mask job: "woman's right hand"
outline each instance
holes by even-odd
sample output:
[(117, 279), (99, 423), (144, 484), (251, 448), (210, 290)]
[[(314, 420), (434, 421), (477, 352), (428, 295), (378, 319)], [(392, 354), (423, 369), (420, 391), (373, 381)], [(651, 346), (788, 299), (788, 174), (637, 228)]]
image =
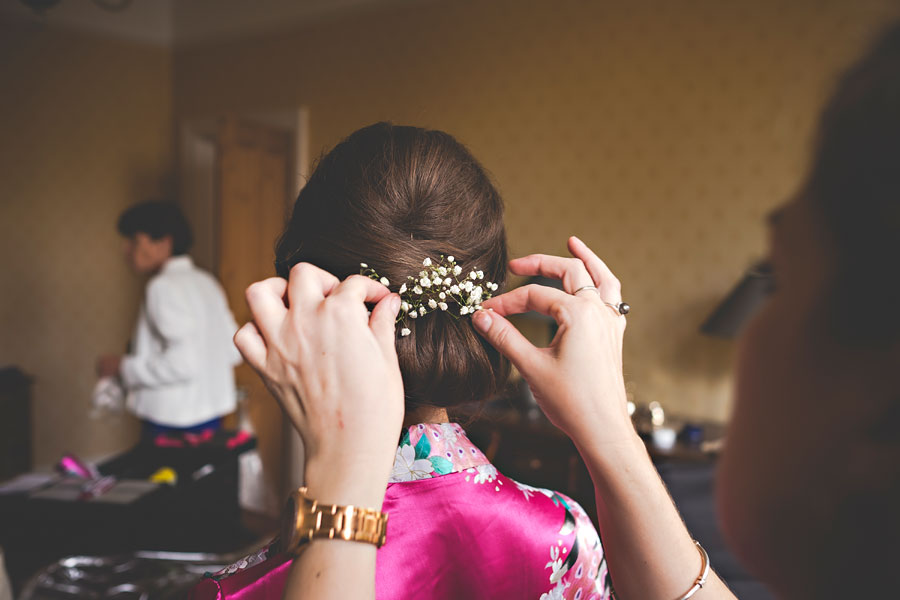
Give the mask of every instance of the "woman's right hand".
[[(539, 405), (550, 420), (576, 442), (599, 436), (610, 442), (630, 440), (635, 434), (627, 411), (622, 364), (622, 347), (626, 318), (604, 302), (616, 305), (621, 302), (621, 288), (618, 280), (604, 263), (579, 238), (571, 237), (567, 242), (574, 259), (538, 254), (512, 260), (509, 267), (514, 274), (529, 276), (537, 275), (562, 280), (563, 291), (542, 285), (526, 285), (486, 301), (483, 309), (473, 316), (476, 329), (516, 366), (530, 387)], [(557, 333), (548, 348), (536, 348), (504, 317), (532, 310), (551, 316), (558, 325)], [(597, 288), (577, 291), (586, 285)]]

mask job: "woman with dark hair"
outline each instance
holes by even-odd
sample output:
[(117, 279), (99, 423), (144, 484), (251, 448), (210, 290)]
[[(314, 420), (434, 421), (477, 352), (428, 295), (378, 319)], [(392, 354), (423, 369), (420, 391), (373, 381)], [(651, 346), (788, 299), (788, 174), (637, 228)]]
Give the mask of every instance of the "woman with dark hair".
[[(895, 275), (900, 239), (900, 25), (896, 25), (843, 77), (824, 115), (811, 175), (799, 194), (772, 217), (772, 257), (777, 289), (742, 337), (735, 409), (722, 462), (717, 494), (726, 536), (745, 564), (782, 598), (890, 598), (900, 589), (897, 565), (900, 553), (900, 438), (895, 431), (900, 408), (900, 288)], [(569, 246), (575, 258), (532, 256), (510, 262), (513, 272), (560, 278), (566, 291), (526, 286), (487, 301), (473, 317), (474, 326), (524, 374), (546, 414), (572, 437), (589, 467), (598, 492), (598, 511), (613, 580), (621, 598), (725, 598), (731, 596), (708, 570), (707, 556), (690, 552), (690, 541), (627, 418), (621, 372), (621, 348), (624, 323), (619, 282), (590, 250), (573, 237)], [(388, 475), (389, 443), (399, 419), (400, 377), (396, 366), (391, 321), (401, 301), (376, 283), (352, 277), (342, 282), (311, 267), (295, 269), (289, 284), (261, 281), (250, 293), (255, 321), (240, 330), (235, 341), (286, 409), (295, 415), (299, 432), (314, 444), (310, 462), (328, 460), (331, 469), (315, 478), (316, 493), (331, 502), (376, 506)], [(296, 563), (286, 597), (326, 598), (333, 590), (372, 598), (373, 547), (362, 544), (316, 541)], [(560, 331), (548, 349), (535, 349), (503, 316), (527, 310), (540, 310), (556, 319)], [(362, 431), (381, 452), (362, 467), (340, 445)], [(331, 436), (332, 427), (320, 415), (362, 413)], [(307, 291), (301, 306), (281, 302), (286, 286)], [(682, 595), (680, 580), (699, 572), (693, 586)], [(362, 302), (377, 303), (368, 322)]]
[[(562, 494), (521, 484), (499, 474), (458, 424), (449, 422), (447, 408), (487, 400), (502, 387), (509, 373), (509, 364), (472, 326), (471, 317), (505, 281), (507, 257), (502, 200), (481, 166), (463, 146), (446, 133), (380, 123), (356, 131), (323, 157), (297, 199), (292, 216), (276, 247), (276, 266), (282, 287), (293, 269), (316, 269), (337, 281), (362, 272), (379, 280), (402, 297), (395, 348), (405, 399), (403, 427), (394, 433), (394, 460), (381, 511), (391, 514), (391, 536), (378, 552), (377, 586), (379, 597), (476, 598), (608, 598), (610, 593), (607, 565), (598, 535), (581, 506)], [(280, 595), (289, 571), (291, 554), (300, 551), (290, 528), (278, 541), (255, 556), (202, 582), (194, 597), (239, 597), (267, 598)], [(328, 474), (330, 463), (307, 462), (306, 479), (311, 485)], [(350, 450), (364, 462), (373, 449), (359, 439)], [(350, 416), (337, 414), (327, 425), (339, 431)], [(304, 417), (287, 410), (299, 428)], [(294, 497), (295, 504), (301, 505), (312, 496)], [(289, 292), (290, 304), (303, 302)], [(307, 452), (317, 450), (307, 439)], [(247, 300), (256, 302), (252, 288)]]

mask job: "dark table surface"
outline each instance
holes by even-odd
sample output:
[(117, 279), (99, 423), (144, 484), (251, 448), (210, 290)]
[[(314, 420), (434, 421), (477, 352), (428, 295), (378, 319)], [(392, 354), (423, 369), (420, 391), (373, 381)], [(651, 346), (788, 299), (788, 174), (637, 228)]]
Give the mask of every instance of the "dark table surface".
[(118, 503), (104, 502), (102, 496), (96, 500), (58, 500), (32, 497), (31, 493), (0, 495), (0, 544), (4, 549), (9, 574), (15, 588), (39, 568), (64, 556), (77, 555), (102, 556), (144, 550), (160, 550), (202, 552), (229, 552), (256, 537), (242, 529), (238, 495), (238, 456), (256, 446), (256, 440), (252, 438), (236, 446), (228, 447), (229, 432), (221, 432), (212, 442), (194, 447), (162, 448), (143, 443), (99, 466), (102, 475), (113, 475), (120, 481), (144, 481), (160, 467), (169, 467), (179, 475), (175, 485), (160, 484), (134, 501)]

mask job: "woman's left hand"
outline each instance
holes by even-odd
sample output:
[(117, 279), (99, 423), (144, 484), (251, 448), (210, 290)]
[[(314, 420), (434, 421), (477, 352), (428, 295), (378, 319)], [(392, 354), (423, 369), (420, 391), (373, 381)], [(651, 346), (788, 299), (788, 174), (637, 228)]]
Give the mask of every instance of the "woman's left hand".
[[(239, 329), (233, 341), (247, 362), (256, 370), (304, 440), (306, 459), (306, 483), (309, 495), (322, 502), (380, 508), (393, 461), (404, 412), (402, 380), (395, 350), (395, 322), (401, 299), (382, 284), (362, 276), (352, 276), (342, 282), (330, 274), (310, 264), (300, 263), (291, 270), (289, 281), (276, 277), (252, 284), (245, 293), (254, 320)], [(376, 304), (370, 315), (365, 304)]]

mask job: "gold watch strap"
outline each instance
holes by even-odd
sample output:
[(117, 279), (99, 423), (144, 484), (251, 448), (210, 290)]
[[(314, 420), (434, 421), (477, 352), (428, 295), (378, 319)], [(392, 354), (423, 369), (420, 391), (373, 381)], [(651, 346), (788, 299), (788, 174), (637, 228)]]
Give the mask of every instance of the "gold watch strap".
[(289, 507), (288, 515), (291, 520), (286, 525), (287, 531), (282, 531), (283, 538), (286, 542), (285, 551), (297, 553), (305, 544), (314, 539), (339, 539), (369, 543), (381, 547), (385, 541), (388, 515), (377, 510), (350, 506), (345, 506), (321, 503), (306, 496), (306, 487), (302, 487), (291, 494), (290, 502), (293, 506)]

